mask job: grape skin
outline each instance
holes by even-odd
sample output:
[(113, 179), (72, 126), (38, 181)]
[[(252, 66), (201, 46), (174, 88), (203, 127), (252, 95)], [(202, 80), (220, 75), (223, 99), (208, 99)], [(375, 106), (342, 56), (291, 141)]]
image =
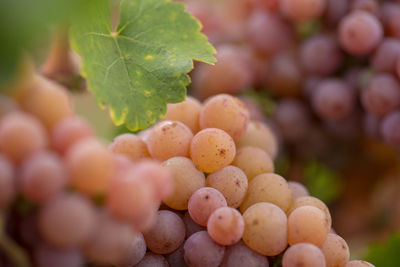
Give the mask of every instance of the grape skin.
[(146, 143), (137, 136), (133, 134), (123, 134), (118, 136), (112, 141), (108, 147), (109, 150), (114, 153), (121, 154), (128, 156), (132, 161), (138, 161), (144, 158), (148, 158), (150, 155)]
[(197, 133), (200, 129), (199, 120), (199, 116), (202, 108), (202, 104), (196, 99), (192, 97), (188, 96), (183, 102), (175, 104), (167, 104), (167, 112), (163, 120), (177, 121), (181, 122), (191, 129), (192, 133)]
[(127, 249), (124, 254), (125, 254), (125, 258), (121, 260), (121, 262), (116, 264), (117, 266), (124, 267), (130, 267), (135, 265), (141, 261), (144, 257), (145, 256), (147, 247), (143, 236), (142, 233), (138, 232), (140, 233), (136, 233), (131, 242), (131, 244)]
[(326, 267), (328, 267), (345, 266), (347, 262), (348, 262), (350, 257), (350, 253), (349, 248), (345, 240), (341, 237), (340, 236), (333, 233), (329, 233), (326, 239), (323, 244), (322, 243), (321, 249), (324, 254), (326, 262)]
[(249, 147), (243, 147), (238, 150), (235, 159), (231, 164), (242, 169), (248, 178), (249, 182), (256, 176), (263, 173), (270, 173), (274, 171), (274, 165), (272, 160), (270, 156), (265, 151), (261, 149), (256, 147), (252, 147), (248, 146)]
[(211, 215), (208, 220), (207, 225), (207, 230), (211, 238), (217, 243), (221, 245), (232, 245), (238, 242), (241, 238), (243, 234), (244, 230), (244, 221), (242, 216), (240, 212), (233, 208), (227, 207), (222, 207), (215, 210)]
[(344, 266), (347, 267), (375, 267), (374, 265), (368, 262), (360, 260), (352, 260), (354, 261), (350, 261)]
[(282, 267), (302, 266), (315, 267), (323, 267), (327, 266), (325, 260), (324, 255), (320, 249), (316, 246), (312, 244), (306, 243), (299, 243), (290, 247), (284, 254), (282, 260)]
[(289, 181), (288, 184), (290, 191), (291, 189), (292, 195), (292, 199), (293, 201), (296, 199), (300, 197), (309, 196), (309, 193), (306, 187), (300, 183), (298, 182), (293, 181)]
[(305, 197), (301, 197), (294, 199), (290, 208), (287, 212), (288, 215), (294, 210), (299, 207), (304, 206), (313, 206), (318, 208), (323, 211), (329, 222), (329, 227), (331, 227), (332, 221), (330, 213), (328, 208), (325, 203), (320, 200), (317, 198), (310, 196), (303, 196)]
[(134, 266), (139, 267), (167, 267), (169, 266), (168, 263), (165, 258), (161, 255), (156, 254), (151, 252), (147, 252), (143, 259), (136, 265)]
[(243, 243), (243, 241), (239, 241), (238, 243), (232, 246), (226, 247), (225, 255), (221, 267), (240, 267), (244, 266), (249, 267), (269, 267), (268, 258), (252, 250)]
[(294, 21), (303, 21), (312, 19), (321, 16), (325, 8), (326, 4), (326, 0), (280, 0), (280, 10), (283, 15)]

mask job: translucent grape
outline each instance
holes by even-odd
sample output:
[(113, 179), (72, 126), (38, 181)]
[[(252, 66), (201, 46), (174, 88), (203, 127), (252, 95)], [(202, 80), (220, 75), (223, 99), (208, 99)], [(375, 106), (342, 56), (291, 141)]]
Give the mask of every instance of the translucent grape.
[(352, 260), (354, 261), (350, 261), (344, 266), (347, 267), (375, 267), (374, 265), (368, 262), (360, 260)]
[(383, 119), (380, 130), (382, 136), (387, 144), (397, 149), (400, 149), (400, 129), (399, 131), (400, 123), (400, 111), (397, 111), (390, 114)]
[(223, 261), (220, 267), (240, 267), (244, 266), (249, 267), (269, 267), (269, 263), (267, 257), (264, 256), (252, 250), (248, 247), (240, 240), (238, 243), (232, 246), (227, 247), (225, 253)]
[(47, 137), (42, 126), (38, 120), (30, 115), (19, 112), (13, 112), (2, 117), (0, 121), (0, 151), (12, 161), (18, 163), (22, 161), (26, 157), (33, 153), (44, 149), (47, 145)]
[(41, 203), (46, 202), (55, 197), (62, 192), (67, 181), (67, 175), (61, 160), (58, 156), (50, 152), (40, 152), (32, 155), (24, 161), (21, 167), (19, 178), (22, 194), (28, 199), (36, 203)]
[(212, 267), (216, 267), (220, 265), (224, 256), (225, 247), (221, 246), (217, 244), (211, 239), (206, 231), (200, 231), (190, 236), (186, 241), (184, 245), (184, 257), (185, 261), (189, 266), (194, 267), (201, 267), (205, 266)]
[(175, 189), (173, 191), (170, 196), (163, 200), (166, 205), (171, 208), (178, 210), (184, 210), (188, 209), (188, 202), (191, 196), (196, 190), (201, 188), (205, 186), (205, 177), (204, 173), (197, 169), (193, 162), (189, 159), (184, 157), (174, 157), (164, 162), (163, 165), (169, 169), (173, 176), (174, 184)]
[(76, 247), (83, 244), (90, 236), (94, 228), (96, 218), (94, 208), (88, 200), (77, 194), (70, 194), (68, 195), (62, 195), (52, 201), (45, 204), (40, 211), (38, 218), (38, 226), (43, 238), (49, 243), (59, 248), (69, 248)]
[(301, 21), (310, 20), (317, 17), (321, 16), (325, 9), (326, 1), (324, 0), (280, 0), (280, 9), (282, 14), (290, 19), (294, 21)]
[(52, 267), (56, 266), (59, 267), (83, 267), (85, 262), (82, 254), (78, 250), (74, 249), (61, 250), (50, 246), (43, 243), (39, 243), (34, 249), (33, 255), (35, 264), (36, 267)]
[(161, 210), (157, 212), (157, 217), (155, 222), (152, 227), (147, 230), (143, 233), (147, 246), (152, 252), (159, 254), (167, 254), (172, 252), (177, 249), (183, 243), (185, 236), (185, 226), (181, 218), (173, 212), (166, 210)]
[(349, 261), (350, 253), (349, 248), (345, 240), (341, 237), (340, 236), (333, 233), (329, 233), (326, 239), (323, 244), (322, 243), (321, 249), (325, 257), (326, 263), (326, 267), (328, 267), (345, 266), (348, 261)]
[(265, 256), (274, 256), (279, 254), (284, 251), (287, 246), (287, 218), (284, 212), (277, 206), (270, 203), (263, 202), (254, 204), (243, 213), (243, 217), (245, 222), (245, 230), (243, 236), (243, 240), (246, 245), (253, 250)]
[(155, 254), (150, 252), (147, 252), (143, 259), (136, 265), (134, 266), (139, 267), (167, 267), (169, 266), (167, 261), (166, 260), (162, 255)]
[(385, 38), (378, 47), (371, 58), (371, 64), (373, 69), (378, 72), (394, 72), (396, 68), (396, 61), (400, 53), (400, 41), (396, 39), (392, 38)]
[(289, 181), (288, 184), (290, 191), (291, 189), (292, 195), (292, 200), (294, 200), (300, 197), (309, 196), (309, 193), (306, 187), (300, 183), (293, 181)]
[(318, 208), (323, 211), (326, 216), (328, 219), (329, 223), (329, 227), (331, 227), (332, 221), (330, 213), (328, 207), (325, 205), (326, 204), (317, 198), (310, 196), (303, 196), (305, 197), (301, 197), (294, 199), (293, 198), (293, 202), (290, 208), (287, 212), (288, 215), (295, 209), (302, 206), (313, 206)]
[(298, 208), (297, 208), (291, 212), (288, 218), (288, 243), (292, 245), (295, 244), (304, 242), (313, 244), (317, 246), (321, 246), (325, 240), (329, 232), (330, 227), (328, 219), (322, 210), (312, 206), (303, 206)]
[(233, 140), (238, 141), (242, 137), (246, 130), (249, 122), (249, 113), (246, 107), (238, 98), (228, 95), (224, 94), (220, 94), (210, 98), (205, 102), (200, 114), (199, 120), (201, 129), (210, 128), (218, 128), (223, 130), (231, 136)]
[(230, 207), (237, 208), (242, 202), (247, 192), (248, 184), (247, 176), (245, 174), (240, 168), (233, 166), (227, 166), (209, 175), (206, 180), (206, 185), (210, 187), (214, 188), (221, 192), (225, 198), (228, 206)]
[(150, 155), (145, 142), (137, 136), (133, 134), (123, 134), (116, 137), (108, 147), (109, 150), (114, 153), (121, 154), (128, 156), (132, 161), (137, 161), (141, 159), (150, 157)]
[(208, 220), (207, 225), (207, 230), (209, 235), (217, 244), (224, 245), (232, 245), (238, 242), (241, 238), (243, 234), (244, 230), (244, 221), (242, 216), (239, 211), (233, 208), (229, 207), (222, 207), (215, 210), (211, 215)]
[(136, 233), (131, 242), (131, 244), (125, 252), (125, 257), (120, 263), (116, 264), (117, 266), (124, 267), (130, 267), (135, 265), (141, 261), (144, 257), (146, 253), (146, 244), (143, 236), (141, 232), (137, 233)]
[(394, 76), (390, 74), (383, 73), (377, 75), (373, 77), (368, 86), (362, 93), (362, 102), (364, 107), (368, 111), (377, 116), (383, 116), (397, 109), (400, 105), (400, 84)]
[(316, 246), (312, 244), (306, 243), (298, 243), (288, 248), (288, 249), (284, 254), (282, 260), (282, 267), (302, 266), (315, 267), (323, 267), (327, 266), (325, 260), (324, 255), (320, 249)]
[(222, 193), (215, 189), (210, 187), (204, 187), (195, 191), (190, 198), (188, 204), (188, 211), (192, 219), (198, 224), (203, 226), (207, 226), (207, 222), (211, 214), (217, 209), (221, 207), (226, 207), (227, 203)]
[(196, 99), (192, 97), (188, 96), (183, 102), (175, 104), (168, 104), (167, 108), (167, 112), (163, 120), (179, 121), (181, 122), (191, 129), (192, 133), (196, 133), (200, 130), (199, 119), (199, 115), (202, 108), (202, 104)]
[(51, 139), (51, 144), (53, 148), (60, 153), (65, 154), (68, 149), (78, 142), (86, 138), (93, 137), (93, 132), (90, 126), (83, 120), (77, 117), (69, 117), (62, 120), (55, 125), (52, 132)]
[(264, 173), (269, 173), (274, 171), (274, 167), (273, 162), (271, 158), (265, 151), (261, 149), (256, 147), (252, 147), (248, 146), (249, 147), (243, 147), (239, 149), (233, 162), (232, 161), (232, 165), (236, 166), (243, 170), (247, 177), (250, 182), (255, 176)]
[(236, 149), (235, 144), (231, 136), (224, 131), (219, 129), (213, 128), (208, 128), (197, 133), (193, 138), (190, 148), (190, 154), (191, 158), (196, 166), (201, 170), (208, 173), (216, 171), (224, 167), (228, 166), (232, 162), (234, 158), (236, 153)]
[(180, 156), (188, 156), (190, 143), (193, 137), (191, 130), (187, 126), (180, 122), (176, 121), (163, 121), (153, 126), (146, 140), (150, 154), (154, 158), (160, 160), (166, 160), (173, 157)]
[(265, 173), (254, 177), (249, 183), (249, 186), (247, 194), (243, 202), (240, 207), (242, 213), (246, 211), (249, 207), (256, 203), (263, 202), (268, 202), (276, 205), (284, 211), (286, 212), (289, 208), (292, 202), (292, 193), (286, 180), (282, 177), (276, 174), (270, 173)]
[(265, 124), (261, 122), (254, 121), (250, 121), (248, 125), (247, 130), (237, 143), (237, 148), (241, 148), (247, 146), (251, 146), (258, 147), (262, 149), (269, 154), (272, 159), (276, 158), (278, 151), (278, 142), (276, 137), (272, 130)]
[(383, 31), (382, 26), (378, 19), (374, 16), (369, 13), (359, 10), (357, 10), (350, 13), (343, 18), (340, 23), (339, 28), (339, 40), (341, 45), (344, 50), (353, 55), (358, 56), (366, 55), (374, 50), (378, 46), (381, 41), (383, 37)]
[(112, 154), (100, 143), (93, 139), (84, 139), (76, 144), (68, 150), (68, 152), (65, 157), (65, 163), (69, 176), (71, 185), (73, 186), (82, 192), (93, 196), (93, 195), (105, 193), (108, 189), (110, 183), (115, 173), (115, 168)]
[(184, 215), (183, 219), (184, 225), (185, 223), (186, 234), (185, 238), (187, 238), (193, 234), (197, 232), (206, 230), (206, 228), (205, 227), (200, 225), (195, 222), (194, 222), (189, 213), (190, 212), (186, 212)]
[(0, 154), (0, 210), (2, 210), (9, 206), (14, 199), (16, 194), (15, 176), (15, 172), (14, 168), (12, 164), (4, 155)]

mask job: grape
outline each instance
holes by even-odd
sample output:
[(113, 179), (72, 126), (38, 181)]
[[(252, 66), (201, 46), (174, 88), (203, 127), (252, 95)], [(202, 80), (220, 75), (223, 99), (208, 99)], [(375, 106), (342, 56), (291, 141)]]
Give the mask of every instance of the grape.
[(248, 125), (247, 130), (237, 143), (237, 147), (240, 148), (247, 146), (252, 146), (257, 147), (262, 149), (269, 154), (272, 159), (276, 158), (278, 151), (278, 142), (274, 134), (270, 128), (266, 124), (259, 122), (255, 121), (251, 121)]
[(221, 207), (226, 207), (227, 203), (222, 193), (215, 189), (210, 187), (204, 187), (195, 191), (190, 198), (188, 204), (188, 211), (193, 221), (202, 226), (207, 226), (207, 222), (211, 214), (217, 209)]
[(60, 248), (71, 248), (76, 247), (84, 243), (90, 236), (94, 228), (96, 218), (94, 208), (90, 202), (85, 198), (76, 194), (70, 194), (68, 195), (61, 195), (52, 201), (45, 204), (40, 211), (38, 218), (38, 224), (39, 230), (43, 237), (48, 243)]
[(116, 137), (108, 147), (109, 150), (114, 153), (121, 154), (128, 156), (132, 161), (137, 161), (142, 159), (150, 157), (149, 151), (148, 151), (146, 143), (142, 141), (139, 137), (133, 134), (123, 134)]
[[(293, 99), (286, 99), (278, 102), (273, 115), (274, 120), (278, 127), (283, 138), (290, 142), (296, 142), (301, 140), (305, 138), (308, 134), (311, 125), (309, 112), (305, 105), (301, 101)], [(293, 127), (294, 124), (297, 127)]]
[(246, 245), (253, 250), (265, 256), (274, 256), (279, 254), (284, 251), (287, 246), (287, 218), (284, 212), (277, 206), (273, 204), (264, 202), (254, 204), (243, 213), (243, 217), (245, 222), (245, 230), (243, 236), (243, 240)]
[(94, 139), (85, 139), (75, 144), (68, 152), (65, 157), (65, 163), (69, 176), (71, 185), (78, 189), (78, 190), (91, 196), (104, 193), (108, 190), (109, 184), (115, 173), (115, 168), (112, 154), (102, 145)]
[(141, 261), (144, 257), (146, 253), (146, 244), (143, 235), (139, 232), (134, 236), (132, 241), (130, 245), (125, 252), (125, 258), (121, 260), (121, 262), (116, 264), (117, 266), (122, 267), (130, 267), (135, 265)]
[(300, 52), (300, 57), (301, 63), (307, 73), (315, 75), (329, 75), (335, 72), (340, 66), (342, 62), (342, 56), (339, 45), (334, 37), (327, 35), (322, 34), (320, 35), (316, 35), (308, 39), (301, 45)]
[(240, 267), (244, 266), (249, 267), (269, 267), (269, 263), (267, 257), (257, 253), (249, 248), (240, 240), (236, 245), (230, 246), (226, 249), (223, 261), (220, 267)]
[(180, 156), (189, 156), (189, 146), (192, 139), (193, 135), (191, 131), (187, 126), (180, 122), (176, 121), (162, 121), (153, 127), (147, 138), (146, 142), (151, 156), (156, 159), (161, 160), (166, 160), (173, 157)]
[(184, 245), (184, 257), (185, 261), (189, 266), (194, 267), (201, 267), (205, 266), (210, 267), (216, 267), (220, 265), (224, 256), (225, 248), (215, 243), (210, 237), (206, 231), (200, 231), (190, 236), (186, 241)]
[(341, 237), (335, 234), (331, 233), (329, 233), (326, 239), (323, 244), (322, 243), (321, 249), (325, 257), (326, 263), (326, 267), (328, 267), (345, 266), (348, 261), (349, 261), (350, 253), (349, 248), (345, 240)]
[(381, 134), (384, 139), (386, 143), (392, 146), (397, 149), (400, 149), (400, 132), (399, 128), (400, 124), (400, 111), (397, 111), (390, 114), (383, 119), (380, 130)]
[(217, 62), (215, 65), (200, 64), (196, 68), (193, 74), (193, 82), (192, 84), (194, 95), (200, 99), (204, 99), (211, 96), (223, 93), (228, 94), (233, 94), (240, 93), (250, 85), (253, 79), (251, 70), (246, 58), (244, 48), (227, 45), (222, 45), (217, 47), (218, 52), (216, 56)]
[(326, 9), (324, 16), (327, 23), (333, 25), (337, 24), (340, 20), (348, 11), (349, 7), (349, 2), (351, 1), (345, 0), (326, 0), (327, 4)]
[(249, 0), (251, 6), (253, 10), (256, 9), (264, 9), (267, 11), (274, 12), (278, 11), (279, 7), (279, 0)]
[(192, 133), (196, 133), (200, 130), (199, 119), (200, 112), (202, 108), (202, 104), (196, 99), (192, 97), (188, 96), (183, 102), (175, 104), (168, 104), (167, 112), (163, 120), (179, 121), (181, 122), (191, 129)]
[(117, 177), (113, 180), (107, 196), (106, 203), (107, 207), (112, 214), (118, 218), (132, 222), (136, 229), (140, 231), (149, 227), (154, 221), (156, 212), (159, 206), (159, 201), (155, 197), (155, 191), (151, 184), (145, 179), (147, 178), (137, 174), (134, 168), (126, 172), (123, 176)]
[(42, 203), (48, 201), (62, 192), (67, 181), (67, 177), (66, 172), (60, 158), (56, 155), (50, 152), (40, 152), (32, 155), (25, 160), (22, 165), (20, 171), (20, 176), (19, 180), (22, 193), (26, 198), (36, 203)]
[(294, 200), (300, 197), (309, 196), (309, 193), (306, 187), (300, 183), (293, 181), (289, 181), (288, 184), (290, 191), (291, 189), (292, 195), (292, 199)]
[(399, 3), (388, 2), (384, 2), (381, 6), (381, 16), (380, 16), (386, 31), (389, 36), (393, 37), (398, 39), (400, 36), (399, 17), (400, 13), (400, 7)]
[(87, 242), (85, 242), (84, 249), (87, 257), (96, 263), (106, 265), (108, 264), (115, 265), (121, 262), (129, 255), (125, 254), (128, 252), (134, 238), (134, 234), (132, 228), (129, 224), (117, 221), (106, 212), (102, 211), (97, 216), (95, 225), (91, 236)]
[(353, 55), (358, 56), (366, 55), (374, 50), (378, 46), (381, 41), (383, 37), (383, 31), (382, 26), (377, 18), (369, 13), (360, 10), (356, 10), (351, 12), (342, 19), (339, 26), (339, 40), (341, 45), (344, 50)]
[(24, 158), (33, 153), (44, 149), (47, 145), (47, 137), (43, 128), (39, 121), (30, 115), (20, 112), (12, 112), (2, 117), (0, 121), (0, 152), (2, 153), (15, 163), (20, 163)]
[(261, 53), (269, 55), (274, 54), (285, 49), (289, 47), (291, 43), (293, 38), (293, 34), (289, 25), (278, 16), (274, 14), (267, 12), (255, 10), (250, 16), (247, 22), (246, 29), (248, 36), (249, 42), (255, 50)]
[(353, 0), (351, 8), (353, 9), (351, 10), (362, 10), (370, 13), (374, 15), (378, 15), (379, 11), (379, 6), (376, 0)]
[(247, 194), (243, 202), (240, 207), (240, 211), (244, 212), (251, 206), (256, 203), (263, 202), (268, 202), (276, 205), (284, 211), (286, 212), (289, 208), (292, 202), (292, 194), (288, 184), (286, 180), (282, 177), (276, 174), (270, 173), (265, 173), (259, 175), (255, 177), (249, 182), (249, 186)]
[(221, 192), (225, 198), (228, 206), (230, 207), (237, 208), (242, 202), (247, 192), (248, 185), (248, 181), (246, 175), (241, 169), (234, 166), (227, 166), (209, 175), (206, 180), (206, 185), (210, 187), (214, 188)]
[(375, 52), (371, 58), (371, 65), (374, 70), (378, 72), (394, 72), (396, 69), (396, 61), (400, 53), (400, 41), (396, 39), (392, 38), (385, 38), (378, 47)]
[(25, 93), (21, 101), (21, 105), (23, 109), (39, 118), (40, 120), (48, 130), (52, 130), (55, 124), (68, 117), (73, 115), (72, 108), (69, 97), (65, 88), (58, 84), (42, 77), (37, 77), (37, 83)]
[(183, 243), (185, 236), (185, 226), (181, 218), (173, 212), (166, 210), (161, 210), (157, 212), (157, 217), (155, 222), (152, 227), (147, 230), (143, 233), (147, 246), (152, 252), (159, 254), (167, 254), (172, 252), (176, 250)]
[(205, 102), (200, 114), (199, 120), (201, 129), (210, 128), (218, 128), (223, 130), (231, 136), (233, 140), (238, 141), (245, 132), (247, 128), (249, 121), (249, 113), (245, 105), (237, 98), (224, 94), (220, 94), (210, 98)]
[(261, 149), (256, 147), (252, 147), (248, 146), (249, 147), (243, 147), (239, 149), (233, 162), (232, 165), (236, 166), (243, 170), (247, 177), (250, 182), (255, 176), (264, 173), (269, 173), (274, 171), (274, 167), (273, 162), (271, 158), (265, 151)]
[(85, 262), (82, 254), (78, 250), (72, 249), (66, 250), (62, 250), (55, 248), (49, 246), (43, 243), (40, 243), (35, 247), (34, 252), (34, 261), (36, 267), (55, 267), (53, 266), (62, 267), (83, 267)]
[(190, 148), (190, 154), (191, 158), (197, 167), (204, 172), (213, 172), (218, 170), (229, 165), (233, 160), (236, 153), (236, 149), (235, 144), (232, 138), (224, 131), (219, 129), (213, 128), (210, 128), (199, 131), (193, 138)]
[(354, 261), (350, 261), (344, 266), (347, 267), (375, 267), (374, 265), (368, 262), (360, 260), (352, 260)]
[(69, 117), (62, 120), (55, 125), (52, 132), (51, 138), (51, 142), (53, 149), (62, 154), (65, 154), (68, 149), (78, 142), (86, 138), (93, 137), (93, 131), (87, 123), (81, 119), (77, 117)]
[(167, 267), (169, 266), (167, 261), (166, 260), (162, 255), (158, 255), (150, 252), (147, 252), (143, 259), (136, 265), (134, 266), (139, 267)]
[(164, 198), (164, 203), (169, 207), (178, 210), (186, 210), (188, 207), (188, 202), (191, 196), (196, 190), (201, 188), (205, 186), (205, 177), (204, 173), (197, 169), (193, 162), (189, 159), (184, 157), (174, 157), (164, 162), (163, 166), (167, 167), (173, 175), (175, 188), (171, 195), (165, 199)]
[(329, 232), (330, 227), (328, 219), (322, 210), (312, 206), (303, 206), (297, 208), (291, 212), (288, 218), (288, 243), (292, 245), (295, 244), (304, 242), (313, 244), (319, 246), (321, 246), (325, 240)]
[(282, 260), (282, 267), (302, 266), (313, 267), (323, 267), (327, 266), (325, 260), (324, 255), (320, 249), (313, 244), (303, 243), (299, 243), (290, 247), (284, 254)]
[(15, 171), (13, 166), (11, 163), (4, 155), (0, 154), (0, 210), (2, 210), (9, 206), (14, 199), (16, 194), (15, 177)]
[(207, 225), (207, 230), (210, 236), (217, 244), (224, 245), (232, 245), (238, 242), (241, 238), (243, 234), (244, 230), (244, 221), (242, 216), (239, 211), (233, 208), (227, 207), (222, 207), (215, 210), (211, 215), (208, 220)]
[(190, 212), (186, 212), (184, 215), (183, 219), (184, 225), (185, 223), (186, 234), (185, 238), (187, 238), (193, 234), (197, 232), (206, 230), (206, 228), (205, 227), (200, 225), (195, 222), (194, 222), (189, 213)]
[(310, 196), (303, 196), (305, 197), (301, 197), (294, 199), (293, 198), (293, 202), (290, 208), (287, 212), (288, 215), (295, 209), (302, 206), (313, 206), (318, 208), (323, 211), (329, 222), (329, 227), (331, 227), (332, 221), (330, 213), (328, 207), (325, 205), (326, 204), (317, 198)]
[(370, 82), (368, 87), (363, 91), (362, 96), (362, 102), (365, 109), (373, 114), (377, 116), (383, 116), (397, 109), (400, 105), (400, 85), (396, 78), (390, 74), (383, 73), (375, 76)]
[(323, 81), (319, 83), (312, 97), (312, 104), (315, 112), (323, 119), (336, 121), (341, 120), (349, 116), (352, 111), (354, 107), (354, 102), (352, 89), (350, 87), (347, 83), (341, 80), (337, 79), (329, 79)]
[(326, 1), (324, 0), (280, 0), (280, 10), (283, 15), (294, 21), (304, 21), (313, 19), (321, 16), (325, 9)]
[(16, 102), (10, 97), (0, 94), (0, 119), (8, 113), (10, 113), (17, 110), (18, 108), (18, 106)]
[[(249, 126), (252, 121), (259, 122), (264, 122), (266, 121), (266, 117), (260, 105), (261, 104), (258, 104), (256, 100), (250, 97), (242, 96), (243, 97), (239, 97), (239, 98), (246, 107), (248, 109), (249, 115), (251, 121), (249, 123), (246, 131), (244, 135), (246, 134)], [(243, 139), (243, 136), (242, 136), (239, 141)]]
[(169, 254), (165, 255), (165, 257), (169, 265), (169, 266), (184, 267), (188, 267), (184, 259), (184, 244), (182, 244), (178, 249), (173, 252)]

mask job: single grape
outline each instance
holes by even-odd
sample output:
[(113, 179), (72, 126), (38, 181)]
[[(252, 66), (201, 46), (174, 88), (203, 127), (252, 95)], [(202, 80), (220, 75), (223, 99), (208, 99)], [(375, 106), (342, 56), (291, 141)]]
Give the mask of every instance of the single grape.
[(125, 252), (125, 258), (121, 260), (121, 262), (117, 264), (116, 265), (120, 267), (130, 267), (135, 265), (141, 261), (144, 257), (146, 253), (146, 244), (143, 236), (141, 232), (137, 233), (136, 233), (132, 240), (130, 245)]
[(344, 266), (347, 267), (374, 267), (376, 266), (368, 262), (360, 260), (352, 260), (354, 261), (350, 261)]
[(188, 211), (192, 219), (198, 224), (203, 226), (207, 226), (208, 219), (215, 210), (221, 207), (226, 207), (227, 203), (222, 193), (215, 189), (210, 187), (204, 187), (195, 191), (190, 198), (188, 204)]
[(167, 267), (169, 266), (168, 263), (165, 258), (161, 255), (155, 254), (151, 252), (147, 252), (143, 259), (136, 265), (134, 266), (139, 267)]
[(325, 260), (324, 255), (320, 249), (316, 246), (312, 244), (306, 243), (299, 243), (290, 247), (285, 252), (282, 259), (282, 267), (302, 266), (315, 267), (323, 267), (327, 266)]
[(329, 227), (331, 227), (332, 221), (330, 213), (328, 208), (325, 203), (320, 200), (320, 199), (310, 196), (305, 196), (294, 199), (290, 208), (287, 212), (288, 215), (295, 209), (302, 206), (313, 206), (318, 208), (323, 211), (326, 216), (328, 219), (329, 223)]
[(167, 112), (163, 120), (177, 121), (181, 122), (191, 129), (192, 133), (196, 133), (200, 130), (199, 119), (200, 112), (202, 108), (202, 104), (196, 99), (192, 97), (188, 96), (183, 102), (175, 104), (167, 104)]
[(207, 225), (207, 230), (210, 237), (218, 244), (227, 246), (232, 245), (238, 242), (242, 237), (244, 230), (244, 221), (242, 216), (239, 211), (233, 208), (229, 207), (222, 207), (215, 210), (211, 215), (208, 220)]
[(206, 231), (201, 231), (192, 235), (185, 241), (184, 248), (184, 257), (185, 261), (189, 266), (194, 267), (202, 267), (206, 266), (211, 267), (216, 267), (220, 265), (224, 256), (225, 247), (217, 244), (212, 240)]
[(250, 182), (255, 176), (264, 173), (270, 173), (274, 171), (274, 167), (273, 162), (270, 156), (263, 150), (259, 148), (247, 146), (248, 147), (243, 147), (239, 149), (233, 162), (231, 164), (243, 170), (247, 177)]
[(268, 258), (252, 250), (248, 247), (240, 240), (238, 243), (232, 246), (227, 247), (225, 253), (223, 261), (220, 267), (240, 267), (244, 266), (249, 267), (269, 267)]
[(333, 233), (329, 233), (326, 239), (323, 244), (322, 243), (321, 249), (325, 257), (326, 263), (326, 267), (330, 267), (345, 266), (348, 261), (349, 261), (350, 255), (349, 247), (344, 239), (338, 235)]
[(393, 73), (396, 68), (396, 61), (400, 54), (400, 41), (397, 39), (388, 37), (383, 40), (374, 53), (371, 58), (370, 63), (373, 69), (378, 72), (388, 72)]
[(112, 152), (118, 154), (122, 154), (127, 156), (133, 161), (137, 161), (146, 158), (150, 157), (150, 155), (145, 142), (137, 136), (133, 134), (123, 134), (116, 137), (110, 144), (107, 148)]

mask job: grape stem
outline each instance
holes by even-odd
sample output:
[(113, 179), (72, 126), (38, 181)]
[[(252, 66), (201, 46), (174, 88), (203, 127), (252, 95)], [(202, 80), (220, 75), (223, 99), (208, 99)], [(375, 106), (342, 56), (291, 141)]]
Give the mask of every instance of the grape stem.
[(28, 259), (27, 255), (23, 249), (12, 239), (7, 236), (4, 230), (5, 228), (5, 222), (4, 215), (0, 213), (0, 249), (7, 257), (16, 267), (29, 267), (31, 266)]

